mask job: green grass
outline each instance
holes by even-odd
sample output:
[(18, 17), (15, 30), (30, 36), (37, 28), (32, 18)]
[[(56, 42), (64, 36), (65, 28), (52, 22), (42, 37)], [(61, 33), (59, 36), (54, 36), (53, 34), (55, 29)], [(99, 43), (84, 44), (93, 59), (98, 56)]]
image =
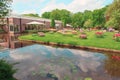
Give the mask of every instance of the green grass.
[(95, 36), (95, 32), (93, 31), (91, 32), (86, 32), (87, 34), (87, 39), (80, 39), (79, 36), (80, 34), (79, 33), (76, 35), (70, 34), (72, 35), (65, 35), (58, 33), (52, 33), (52, 34), (48, 32), (49, 33), (44, 33), (46, 34), (45, 37), (39, 37), (39, 36), (34, 34), (33, 36), (33, 34), (21, 36), (20, 35), (19, 39), (26, 40), (33, 40), (40, 41), (49, 42), (53, 42), (67, 44), (75, 45), (84, 46), (89, 46), (93, 47), (104, 48), (111, 49), (120, 50), (120, 42), (115, 42), (117, 41), (113, 40), (113, 34), (115, 33), (109, 32), (104, 33), (104, 37), (102, 38), (98, 38)]

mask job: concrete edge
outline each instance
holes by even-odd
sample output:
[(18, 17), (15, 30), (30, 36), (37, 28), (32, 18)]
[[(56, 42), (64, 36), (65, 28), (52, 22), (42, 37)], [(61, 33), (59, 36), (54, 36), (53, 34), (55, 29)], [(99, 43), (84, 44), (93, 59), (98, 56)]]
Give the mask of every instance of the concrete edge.
[(65, 48), (78, 49), (90, 51), (98, 52), (102, 52), (115, 53), (120, 53), (120, 50), (109, 49), (103, 48), (92, 47), (84, 46), (78, 46), (67, 44), (62, 44), (51, 42), (35, 41), (33, 40), (25, 40), (19, 39), (20, 42), (27, 42), (25, 41), (29, 42), (41, 44), (53, 46), (56, 46)]

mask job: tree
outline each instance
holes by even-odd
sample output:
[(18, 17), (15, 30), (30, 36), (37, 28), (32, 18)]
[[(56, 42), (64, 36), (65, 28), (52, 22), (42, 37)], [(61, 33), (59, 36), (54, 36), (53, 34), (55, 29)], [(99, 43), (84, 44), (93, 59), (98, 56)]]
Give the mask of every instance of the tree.
[(106, 12), (106, 15), (109, 16), (109, 19), (107, 23), (106, 24), (110, 23), (112, 25), (114, 25), (112, 26), (120, 31), (120, 3), (119, 5), (120, 1), (120, 0), (114, 0), (114, 1), (108, 8)]
[(12, 2), (12, 0), (0, 0), (0, 21), (2, 25), (3, 25), (5, 21), (4, 22), (4, 17), (7, 16), (10, 11), (10, 6)]
[(35, 14), (29, 13), (31, 14), (23, 14), (23, 16), (35, 17), (40, 17), (39, 14)]
[(101, 27), (104, 27), (105, 23), (105, 12), (107, 8), (107, 5), (106, 7), (99, 9), (94, 10), (92, 13), (92, 18), (94, 28), (95, 27), (99, 27), (97, 26)]
[(12, 2), (12, 0), (0, 0), (0, 18), (4, 18), (9, 12), (10, 10), (10, 6)]
[(63, 22), (63, 26), (66, 27), (66, 19), (64, 19)]
[(17, 71), (14, 69), (13, 70), (13, 65), (10, 64), (4, 60), (0, 60), (0, 80), (15, 80), (17, 79), (13, 78), (13, 74)]
[(86, 10), (85, 10), (83, 14), (83, 20), (84, 22), (89, 19), (92, 19), (92, 11)]
[[(64, 9), (60, 10), (58, 9), (53, 10), (50, 14), (50, 18), (54, 18), (56, 20), (62, 20), (60, 21), (66, 20), (66, 23), (71, 23), (71, 12)], [(47, 16), (47, 13), (46, 14)]]
[(60, 11), (60, 16), (62, 21), (66, 21), (66, 23), (71, 23), (71, 12), (67, 10), (63, 9), (61, 10)]
[(120, 3), (119, 5), (120, 1), (120, 0), (114, 0), (112, 4), (108, 6), (107, 10), (106, 11), (106, 15), (109, 16), (113, 15), (115, 10), (116, 12), (117, 10), (120, 11)]
[(51, 18), (55, 19), (56, 20), (61, 20), (60, 11), (59, 9), (56, 9), (52, 11), (50, 17)]
[(89, 28), (92, 27), (92, 23), (91, 19), (87, 19), (89, 20), (85, 21), (84, 26), (85, 28)]
[(55, 26), (55, 21), (52, 17), (51, 22), (51, 27), (54, 28)]
[(83, 17), (83, 13), (79, 12), (72, 15), (72, 23), (71, 23), (74, 28), (80, 27), (78, 28), (83, 27), (83, 22), (84, 24)]
[(51, 12), (45, 12), (42, 14), (42, 18), (50, 19)]

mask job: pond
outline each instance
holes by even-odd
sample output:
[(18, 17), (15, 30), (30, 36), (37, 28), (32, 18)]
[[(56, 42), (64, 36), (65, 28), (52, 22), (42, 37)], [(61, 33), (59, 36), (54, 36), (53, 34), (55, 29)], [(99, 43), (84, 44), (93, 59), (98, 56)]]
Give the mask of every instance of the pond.
[(18, 63), (14, 65), (14, 68), (19, 69), (16, 71), (18, 72), (14, 74), (14, 77), (18, 79), (19, 80), (120, 80), (120, 61), (112, 58), (113, 55), (116, 56), (114, 55), (120, 56), (119, 54), (108, 54), (102, 53), (94, 52), (79, 50), (64, 48), (58, 48), (47, 46), (42, 45), (38, 44), (35, 44), (27, 46), (21, 48), (13, 49), (8, 49), (0, 52), (0, 58), (3, 58), (7, 60), (12, 63)]

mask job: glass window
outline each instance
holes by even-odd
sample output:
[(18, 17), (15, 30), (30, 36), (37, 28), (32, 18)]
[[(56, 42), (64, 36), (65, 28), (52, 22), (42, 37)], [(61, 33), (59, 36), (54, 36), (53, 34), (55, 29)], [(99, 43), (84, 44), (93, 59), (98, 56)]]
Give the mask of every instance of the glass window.
[(14, 31), (14, 29), (13, 25), (10, 25), (10, 31)]

